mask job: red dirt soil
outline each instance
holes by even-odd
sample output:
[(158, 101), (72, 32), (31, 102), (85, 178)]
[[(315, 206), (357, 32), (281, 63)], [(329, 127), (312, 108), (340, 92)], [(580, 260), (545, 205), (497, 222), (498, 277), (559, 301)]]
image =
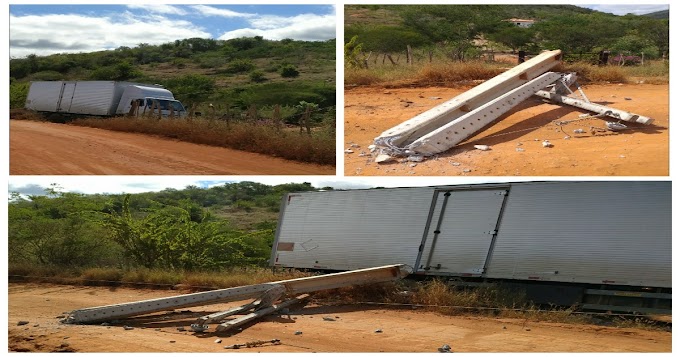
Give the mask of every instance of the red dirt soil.
[(254, 153), (190, 143), (139, 134), (119, 132), (69, 125), (30, 121), (10, 120), (10, 175), (217, 175), (335, 175), (335, 167), (296, 162)]
[[(573, 120), (588, 112), (572, 107), (544, 103), (539, 97), (532, 97), (466, 141), (447, 151), (418, 163), (407, 162), (403, 159), (377, 165), (367, 148), (382, 132), (458, 95), (469, 88), (445, 88), (441, 87), (392, 89), (368, 87), (345, 90), (345, 148), (351, 148), (353, 152), (345, 154), (344, 175), (384, 176), (388, 175), (407, 176), (413, 175), (436, 176), (660, 176), (669, 175), (669, 86), (644, 84), (626, 85), (609, 84), (583, 86), (584, 91), (591, 101), (656, 119), (652, 125), (623, 122), (629, 129), (621, 132), (591, 133), (590, 127), (604, 128), (604, 120), (598, 118), (582, 120), (560, 127), (552, 122)], [(488, 151), (476, 150), (473, 145), (487, 145), (492, 148)], [(550, 148), (542, 147), (543, 140), (549, 140), (554, 146)], [(583, 129), (585, 134), (574, 134), (575, 129)]]
[[(481, 317), (447, 316), (418, 310), (352, 306), (323, 306), (310, 304), (305, 307), (291, 308), (290, 315), (272, 315), (252, 324), (243, 326), (243, 330), (232, 335), (216, 335), (213, 324), (208, 332), (202, 334), (190, 332), (189, 326), (198, 317), (242, 304), (233, 303), (187, 308), (177, 311), (127, 319), (109, 325), (61, 325), (59, 316), (75, 309), (171, 296), (186, 293), (178, 291), (103, 287), (92, 287), (21, 283), (10, 283), (8, 293), (9, 351), (38, 352), (68, 351), (75, 352), (362, 352), (434, 352), (445, 344), (451, 345), (453, 352), (672, 352), (672, 332), (573, 324), (539, 322), (530, 320)], [(281, 344), (226, 351), (223, 346), (270, 339), (279, 339)], [(185, 326), (187, 331), (178, 331), (179, 326)], [(335, 321), (326, 321), (323, 317), (331, 317)], [(123, 329), (126, 325), (135, 328), (131, 330)], [(20, 321), (29, 322), (19, 326)]]

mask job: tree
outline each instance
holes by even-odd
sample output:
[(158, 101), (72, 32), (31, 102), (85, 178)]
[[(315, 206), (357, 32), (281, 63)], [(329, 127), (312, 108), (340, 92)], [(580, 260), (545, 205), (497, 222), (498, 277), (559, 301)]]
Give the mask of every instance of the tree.
[(360, 61), (359, 57), (362, 51), (362, 44), (358, 42), (358, 36), (356, 35), (351, 38), (349, 42), (346, 43), (344, 47), (344, 51), (345, 65), (351, 68), (361, 68), (362, 66), (361, 59)]
[(170, 79), (164, 82), (164, 83), (180, 101), (192, 105), (211, 95), (215, 89), (215, 82), (213, 78), (197, 74), (189, 74), (186, 75)]
[(519, 49), (532, 42), (534, 33), (531, 28), (523, 28), (510, 24), (509, 24), (498, 31), (489, 35), (490, 39), (510, 47), (514, 54)]

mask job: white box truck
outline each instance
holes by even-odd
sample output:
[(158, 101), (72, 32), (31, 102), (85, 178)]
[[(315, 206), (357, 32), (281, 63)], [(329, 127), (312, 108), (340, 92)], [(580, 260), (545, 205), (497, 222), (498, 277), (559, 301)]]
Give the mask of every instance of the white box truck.
[(37, 81), (31, 83), (25, 106), (26, 109), (46, 113), (57, 113), (67, 115), (112, 116), (117, 115), (132, 115), (137, 116), (147, 114), (182, 117), (188, 115), (181, 102), (175, 100), (173, 94), (162, 86), (118, 81)]
[(667, 181), (587, 181), (523, 182), (492, 184), (289, 193), (283, 198), (270, 264), (275, 267), (329, 270), (350, 270), (389, 264), (410, 264), (414, 276), (438, 276), (459, 281), (475, 282), (494, 281), (522, 284), (549, 297), (549, 301), (570, 304), (577, 300), (587, 306), (610, 310), (622, 300), (644, 301), (652, 305), (637, 305), (634, 311), (648, 312), (670, 308), (670, 291), (672, 286), (671, 183)]

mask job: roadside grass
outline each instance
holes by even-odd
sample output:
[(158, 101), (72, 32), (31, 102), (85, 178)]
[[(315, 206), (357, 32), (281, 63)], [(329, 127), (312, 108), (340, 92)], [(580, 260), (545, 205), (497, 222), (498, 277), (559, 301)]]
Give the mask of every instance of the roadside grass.
[(70, 124), (117, 131), (141, 133), (175, 139), (182, 141), (254, 152), (295, 161), (329, 165), (335, 165), (335, 135), (329, 130), (316, 130), (310, 135), (296, 131), (289, 131), (280, 129), (273, 125), (247, 122), (229, 122), (222, 120), (206, 118), (170, 119), (144, 118), (114, 117), (105, 119), (99, 118), (87, 118), (74, 120)]
[[(604, 324), (610, 327), (668, 331), (671, 326), (642, 316), (594, 315), (574, 313), (574, 307), (538, 306), (527, 300), (523, 294), (495, 285), (467, 289), (453, 286), (440, 279), (422, 281), (406, 280), (361, 286), (355, 286), (315, 292), (312, 296), (316, 302), (323, 304), (378, 304), (387, 309), (415, 308), (449, 316), (479, 316), (503, 319), (524, 320), (524, 324), (531, 322), (543, 322), (577, 324)], [(36, 265), (11, 263), (8, 268), (10, 282), (14, 281), (94, 286), (116, 286), (121, 285), (137, 288), (181, 289), (195, 291), (226, 288), (312, 276), (311, 273), (294, 270), (275, 271), (267, 268), (245, 267), (227, 269), (216, 272), (186, 272), (158, 269), (89, 268), (82, 271)]]
[(98, 286), (123, 285), (134, 287), (155, 287), (159, 288), (176, 287), (192, 290), (213, 289), (227, 288), (310, 276), (311, 274), (295, 270), (290, 270), (274, 272), (270, 269), (253, 267), (241, 267), (212, 272), (188, 272), (163, 269), (148, 269), (144, 268), (126, 269), (111, 267), (94, 267), (81, 270), (26, 264), (11, 263), (8, 268), (9, 281), (26, 281), (77, 285)]
[[(513, 66), (505, 62), (491, 62), (480, 60), (475, 60), (464, 62), (454, 62), (441, 59), (437, 59), (431, 63), (422, 62), (411, 65), (383, 65), (379, 64), (365, 68), (345, 68), (345, 87), (378, 85), (388, 87), (427, 86), (451, 86), (477, 84), (477, 82), (488, 80)], [(598, 66), (584, 62), (562, 63), (553, 70), (560, 72), (576, 72), (580, 83), (598, 84), (607, 83), (636, 83), (665, 84), (669, 83), (669, 63), (662, 61), (647, 61), (645, 65), (635, 66)]]

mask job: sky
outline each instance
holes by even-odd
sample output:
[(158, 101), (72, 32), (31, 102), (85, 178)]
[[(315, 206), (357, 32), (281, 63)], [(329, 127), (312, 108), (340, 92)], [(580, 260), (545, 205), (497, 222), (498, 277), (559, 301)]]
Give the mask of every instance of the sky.
[(124, 5), (9, 5), (10, 58), (21, 58), (30, 54), (43, 55), (66, 53), (89, 52), (114, 49), (123, 46), (134, 47), (141, 43), (156, 45), (182, 39), (198, 37), (225, 40), (241, 37), (261, 36), (266, 39), (277, 40), (288, 38), (297, 40), (318, 41), (336, 38), (336, 5), (172, 5), (154, 4), (140, 5), (128, 4)]
[[(240, 37), (262, 36), (267, 39), (276, 40), (287, 38), (312, 41), (336, 38), (336, 5), (185, 5), (148, 3), (144, 5), (126, 4), (108, 5), (9, 5), (10, 58), (22, 58), (30, 54), (43, 55), (58, 53), (73, 53), (115, 49), (121, 46), (133, 47), (141, 43), (155, 45), (193, 37), (220, 39), (224, 40)], [(642, 14), (669, 9), (669, 4), (605, 4), (598, 5), (576, 4), (600, 11), (622, 15), (629, 13)]]
[(13, 192), (18, 192), (24, 196), (33, 195), (45, 195), (45, 189), (56, 183), (59, 191), (89, 194), (102, 193), (118, 194), (126, 193), (156, 192), (167, 188), (182, 189), (190, 185), (205, 188), (223, 185), (227, 183), (242, 181), (252, 181), (270, 185), (309, 182), (316, 188), (331, 187), (338, 189), (365, 189), (375, 187), (398, 187), (431, 186), (458, 184), (470, 184), (521, 181), (528, 181), (529, 179), (506, 177), (471, 177), (467, 178), (451, 177), (383, 177), (350, 178), (330, 176), (233, 176), (229, 177), (207, 176), (9, 176), (8, 195)]

